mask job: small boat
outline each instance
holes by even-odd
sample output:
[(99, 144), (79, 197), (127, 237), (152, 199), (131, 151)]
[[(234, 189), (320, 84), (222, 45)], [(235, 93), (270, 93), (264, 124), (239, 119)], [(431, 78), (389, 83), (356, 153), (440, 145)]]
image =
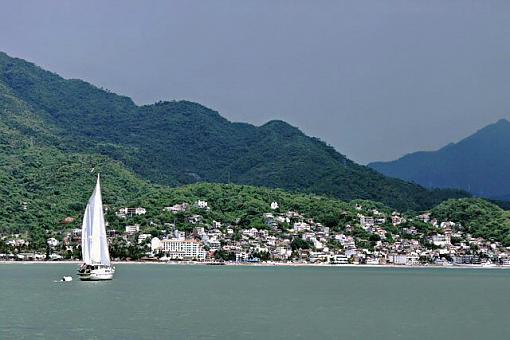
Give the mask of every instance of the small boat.
[(81, 243), (83, 263), (77, 271), (81, 281), (89, 281), (112, 280), (116, 268), (111, 266), (105, 227), (104, 215), (102, 201), (99, 175), (98, 174), (96, 186), (89, 200), (84, 214), (82, 226), (82, 245)]
[(62, 282), (69, 282), (73, 280), (71, 276), (64, 276), (59, 280), (54, 280), (53, 282), (57, 283)]

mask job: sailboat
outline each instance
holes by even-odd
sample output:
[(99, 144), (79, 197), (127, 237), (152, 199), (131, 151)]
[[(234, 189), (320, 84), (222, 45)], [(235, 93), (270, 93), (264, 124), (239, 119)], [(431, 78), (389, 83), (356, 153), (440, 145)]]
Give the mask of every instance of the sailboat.
[(89, 200), (85, 210), (82, 226), (82, 241), (81, 246), (83, 263), (78, 270), (78, 274), (81, 280), (88, 281), (111, 280), (115, 272), (115, 267), (111, 266), (107, 240), (105, 226), (99, 175), (98, 174), (96, 186)]

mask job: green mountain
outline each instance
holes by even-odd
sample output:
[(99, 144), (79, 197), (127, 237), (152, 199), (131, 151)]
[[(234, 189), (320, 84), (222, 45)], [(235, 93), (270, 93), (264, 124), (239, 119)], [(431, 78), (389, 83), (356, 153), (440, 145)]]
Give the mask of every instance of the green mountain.
[(437, 151), (412, 153), (392, 162), (379, 162), (370, 164), (369, 166), (385, 175), (410, 181), (429, 187), (446, 188), (456, 188), (465, 190), (477, 196), (502, 200), (510, 200), (510, 122), (506, 120), (501, 120), (482, 129), (458, 143), (451, 144)]
[[(326, 195), (346, 200), (355, 199), (368, 199), (382, 202), (395, 208), (419, 210), (429, 208), (447, 198), (467, 196), (465, 192), (454, 190), (430, 190), (401, 180), (388, 178), (366, 167), (354, 163), (320, 140), (306, 136), (300, 130), (281, 121), (272, 121), (259, 127), (248, 124), (230, 122), (216, 112), (198, 104), (185, 101), (161, 102), (152, 105), (138, 106), (130, 99), (96, 87), (80, 80), (66, 80), (31, 63), (0, 53), (0, 102), (2, 122), (6, 135), (16, 134), (21, 147), (3, 152), (2, 157), (10, 157), (9, 169), (3, 170), (6, 182), (13, 179), (15, 173), (20, 176), (13, 190), (25, 186), (25, 172), (33, 172), (33, 178), (27, 182), (34, 185), (54, 175), (49, 189), (56, 185), (62, 195), (82, 185), (84, 180), (79, 179), (91, 165), (102, 164), (102, 170), (129, 182), (133, 186), (115, 189), (126, 191), (124, 197), (136, 197), (135, 187), (149, 187), (148, 181), (156, 184), (174, 186), (203, 181), (225, 183), (229, 182)], [(32, 155), (34, 164), (44, 164), (38, 169), (29, 169), (24, 155)], [(71, 172), (60, 175), (58, 171), (66, 163)], [(6, 144), (14, 140), (5, 136)], [(19, 166), (20, 170), (13, 169), (12, 164)]]
[[(149, 221), (162, 225), (166, 222), (175, 221), (175, 215), (162, 211), (163, 207), (183, 202), (194, 202), (200, 199), (215, 203), (211, 212), (199, 211), (206, 219), (238, 224), (242, 227), (266, 227), (261, 214), (268, 211), (271, 201), (279, 202), (281, 209), (299, 211), (327, 225), (336, 226), (343, 221), (356, 221), (358, 211), (354, 208), (358, 201), (346, 203), (336, 199), (307, 194), (289, 193), (282, 190), (230, 184), (197, 183), (173, 188), (151, 184), (135, 175), (121, 163), (102, 155), (64, 151), (54, 146), (64, 141), (53, 135), (52, 129), (45, 128), (43, 122), (21, 102), (3, 88), (0, 92), (0, 194), (0, 233), (24, 232), (30, 230), (29, 238), (36, 248), (44, 249), (46, 238), (46, 230), (59, 230), (65, 221), (67, 229), (79, 227), (85, 205), (94, 186), (96, 173), (100, 172), (102, 177), (103, 201), (112, 208), (107, 216), (111, 228), (123, 229), (118, 219), (111, 216), (116, 209), (127, 206), (142, 206), (147, 208), (147, 215), (129, 223), (141, 223), (145, 229), (152, 227)], [(366, 201), (362, 204), (368, 209), (372, 207), (384, 211), (391, 211), (379, 203)]]

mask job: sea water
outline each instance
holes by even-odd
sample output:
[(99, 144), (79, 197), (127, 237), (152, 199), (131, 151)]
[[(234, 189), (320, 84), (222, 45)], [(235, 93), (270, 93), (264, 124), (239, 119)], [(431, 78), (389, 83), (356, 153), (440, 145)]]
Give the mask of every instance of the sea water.
[(118, 264), (114, 280), (106, 282), (80, 282), (77, 277), (71, 282), (53, 282), (63, 276), (74, 274), (77, 268), (76, 264), (0, 264), (0, 339), (270, 339), (510, 339), (510, 271), (495, 269), (419, 269), (347, 267), (280, 267), (141, 264)]

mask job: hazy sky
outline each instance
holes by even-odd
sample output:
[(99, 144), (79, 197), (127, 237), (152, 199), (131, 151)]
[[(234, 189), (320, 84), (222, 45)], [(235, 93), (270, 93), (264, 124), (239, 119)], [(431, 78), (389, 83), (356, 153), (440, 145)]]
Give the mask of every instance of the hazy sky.
[(500, 1), (230, 1), (11, 1), (0, 0), (0, 49), (11, 55), (32, 61), (67, 78), (79, 78), (131, 97), (139, 104), (153, 103), (158, 100), (185, 99), (199, 102), (218, 111), (230, 120), (250, 122), (259, 125), (271, 119), (282, 119), (327, 142), (352, 159), (361, 162), (392, 159), (412, 151), (434, 149), (461, 138), (500, 118), (510, 118), (510, 1)]

